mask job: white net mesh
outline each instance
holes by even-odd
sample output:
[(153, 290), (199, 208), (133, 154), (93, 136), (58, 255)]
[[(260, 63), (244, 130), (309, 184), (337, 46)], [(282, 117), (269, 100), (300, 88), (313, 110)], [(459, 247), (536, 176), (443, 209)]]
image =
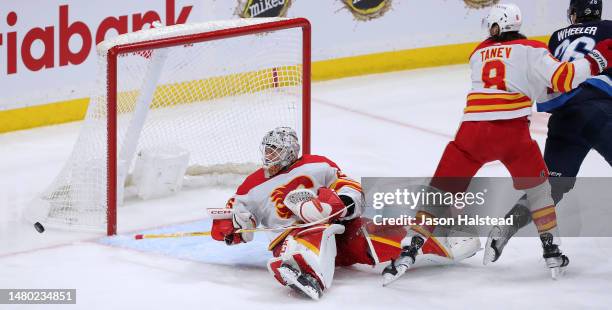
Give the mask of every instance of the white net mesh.
[[(134, 155), (145, 148), (176, 146), (189, 151), (188, 177), (205, 174), (250, 173), (260, 164), (259, 144), (265, 132), (277, 126), (289, 126), (302, 133), (302, 28), (284, 29), (167, 48), (132, 54), (119, 55), (117, 63), (117, 136), (118, 162), (119, 203), (123, 198), (123, 187), (134, 167)], [(83, 127), (70, 159), (49, 188), (26, 212), (26, 218), (53, 226), (65, 226), (99, 230), (106, 229), (107, 149), (107, 50), (116, 45), (160, 39), (270, 22), (277, 19), (250, 19), (166, 27), (130, 33), (102, 43), (98, 47), (100, 67), (99, 78), (99, 92), (92, 98)]]

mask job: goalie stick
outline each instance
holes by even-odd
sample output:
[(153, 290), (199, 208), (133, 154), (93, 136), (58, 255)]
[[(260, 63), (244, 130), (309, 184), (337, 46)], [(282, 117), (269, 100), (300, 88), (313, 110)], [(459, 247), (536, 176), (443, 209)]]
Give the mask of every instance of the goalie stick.
[[(354, 205), (353, 203), (326, 217), (316, 221), (308, 223), (304, 223), (296, 222), (294, 225), (272, 228), (239, 229), (234, 233), (242, 233), (255, 232), (272, 231), (285, 230), (289, 229), (304, 228), (320, 224), (325, 221), (339, 214), (348, 208)], [(162, 234), (138, 234), (133, 237), (137, 240), (148, 239), (174, 238), (191, 237), (210, 236), (212, 231), (202, 231), (200, 232), (182, 232)], [(212, 219), (227, 219), (231, 218), (232, 210), (224, 208), (208, 208), (207, 211)]]

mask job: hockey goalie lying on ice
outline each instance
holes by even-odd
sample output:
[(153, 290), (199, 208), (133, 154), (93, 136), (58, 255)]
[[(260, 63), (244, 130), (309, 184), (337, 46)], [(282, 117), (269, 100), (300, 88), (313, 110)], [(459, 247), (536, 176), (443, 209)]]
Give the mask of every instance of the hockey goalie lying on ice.
[[(261, 146), (263, 167), (247, 177), (227, 204), (229, 218), (213, 219), (212, 237), (229, 245), (239, 244), (253, 240), (253, 232), (239, 232), (259, 227), (270, 230), (274, 234), (269, 247), (274, 257), (268, 261), (268, 269), (277, 281), (315, 299), (319, 299), (324, 291), (331, 287), (335, 267), (352, 265), (357, 263), (372, 265), (391, 261), (400, 255), (402, 239), (406, 236), (406, 229), (400, 226), (388, 227), (376, 226), (368, 219), (361, 217), (364, 206), (364, 198), (360, 184), (346, 177), (334, 162), (322, 156), (308, 155), (298, 158), (300, 148), (295, 130), (287, 127), (279, 127), (269, 132), (264, 136)], [(417, 264), (443, 264), (452, 263), (473, 255), (480, 249), (479, 238), (430, 238), (420, 249)]]

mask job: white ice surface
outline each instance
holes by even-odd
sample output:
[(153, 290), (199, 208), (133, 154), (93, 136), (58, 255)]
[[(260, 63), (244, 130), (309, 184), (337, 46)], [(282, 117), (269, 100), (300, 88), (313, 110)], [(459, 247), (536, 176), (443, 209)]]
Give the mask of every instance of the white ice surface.
[[(77, 288), (77, 309), (309, 309), (446, 309), (525, 309), (540, 308), (563, 309), (609, 309), (612, 302), (612, 238), (564, 238), (563, 250), (571, 256), (572, 263), (566, 277), (558, 281), (551, 281), (542, 263), (539, 240), (526, 238), (511, 241), (499, 262), (486, 267), (481, 265), (481, 254), (454, 266), (416, 269), (389, 287), (381, 288), (380, 268), (361, 266), (337, 269), (333, 286), (319, 303), (304, 299), (277, 284), (265, 268), (267, 239), (259, 234), (253, 243), (232, 247), (204, 238), (135, 241), (130, 238), (133, 233), (202, 230), (210, 229), (203, 211), (205, 207), (221, 207), (233, 190), (225, 188), (189, 190), (173, 198), (133, 202), (119, 211), (119, 237), (107, 238), (94, 234), (50, 230), (40, 235), (29, 225), (19, 219), (25, 204), (51, 182), (68, 156), (78, 133), (79, 122), (0, 135), (0, 288)], [(333, 159), (351, 176), (427, 176), (432, 174), (444, 147), (457, 129), (469, 83), (468, 67), (464, 65), (367, 76), (313, 84), (313, 153), (325, 155)], [(598, 154), (591, 152), (580, 171), (582, 176), (612, 176), (612, 169)], [(546, 129), (546, 115), (538, 114), (533, 117), (533, 136), (543, 146)], [(491, 163), (481, 170), (479, 176), (508, 176), (500, 163)], [(0, 305), (0, 309), (55, 309), (69, 306), (18, 306)]]

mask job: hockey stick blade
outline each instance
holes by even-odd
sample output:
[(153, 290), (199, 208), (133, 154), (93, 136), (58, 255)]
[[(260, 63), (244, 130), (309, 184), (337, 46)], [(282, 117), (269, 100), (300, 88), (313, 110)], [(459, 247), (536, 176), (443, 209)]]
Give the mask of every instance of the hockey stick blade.
[(210, 236), (211, 232), (210, 231), (207, 231), (203, 232), (183, 232), (179, 233), (159, 234), (138, 234), (133, 237), (137, 240), (150, 239), (173, 238), (190, 237)]

